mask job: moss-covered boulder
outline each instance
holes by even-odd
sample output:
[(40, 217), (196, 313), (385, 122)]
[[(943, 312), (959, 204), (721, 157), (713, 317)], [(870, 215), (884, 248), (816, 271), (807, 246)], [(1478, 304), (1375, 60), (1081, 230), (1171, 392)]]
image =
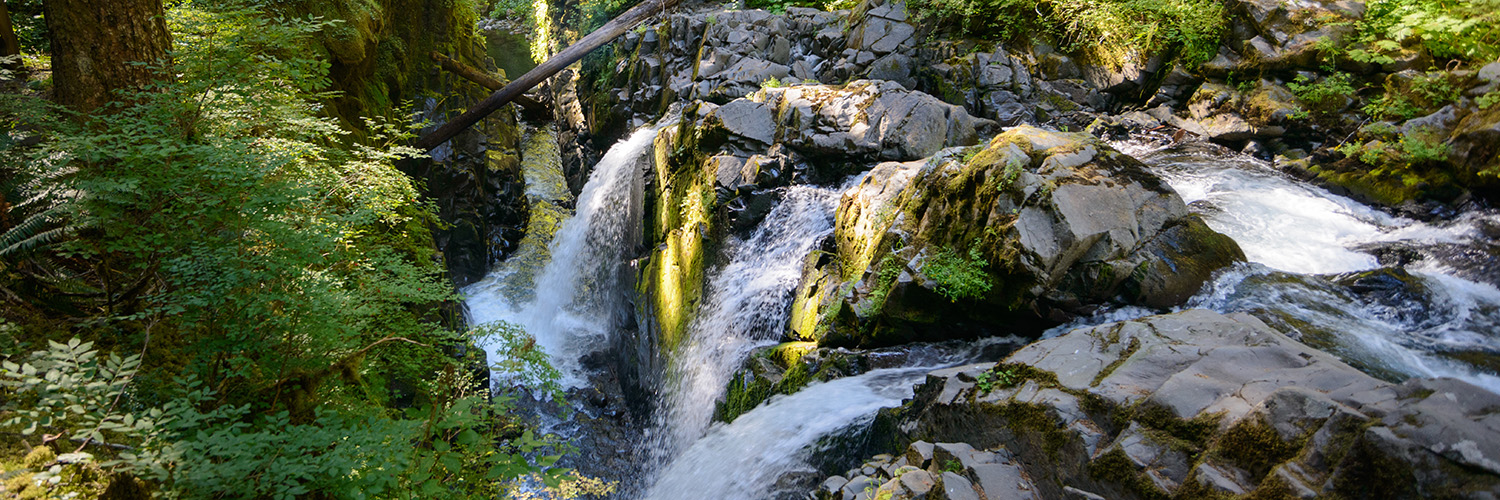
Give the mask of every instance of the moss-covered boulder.
[(1217, 268), (1244, 257), (1233, 240), (1212, 230), (1188, 211), (1181, 198), (1137, 161), (1090, 136), (1018, 126), (998, 136), (981, 149), (949, 149), (925, 161), (880, 164), (840, 203), (835, 234), (823, 253), (811, 256), (793, 308), (792, 328), (796, 336), (828, 345), (882, 345), (993, 333), (1028, 333), (1112, 302), (1163, 308), (1179, 305), (1196, 292)]
[[(1415, 379), (1396, 385), (1370, 377), (1330, 355), (1297, 342), (1248, 315), (1189, 311), (1081, 329), (1019, 349), (1002, 363), (964, 366), (933, 372), (909, 402), (878, 417), (875, 428), (888, 430), (889, 452), (902, 450), (915, 441), (966, 443), (976, 449), (1015, 455), (1041, 498), (1066, 498), (1068, 489), (1119, 499), (1282, 498), (1488, 498), (1500, 493), (1500, 428), (1492, 414), (1500, 396), (1453, 379)], [(960, 464), (958, 473), (976, 478), (976, 469)], [(988, 498), (1011, 498), (986, 487)], [(929, 469), (947, 465), (935, 459)]]

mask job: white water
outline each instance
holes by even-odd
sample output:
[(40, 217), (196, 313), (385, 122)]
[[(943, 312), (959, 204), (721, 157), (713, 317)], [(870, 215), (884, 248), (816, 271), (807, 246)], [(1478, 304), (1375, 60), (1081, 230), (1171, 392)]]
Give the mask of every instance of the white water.
[[(1475, 215), (1447, 224), (1427, 224), (1392, 216), (1318, 188), (1289, 179), (1264, 163), (1242, 155), (1154, 149), (1127, 144), (1118, 147), (1146, 162), (1204, 217), (1209, 226), (1237, 240), (1251, 264), (1226, 269), (1187, 305), (1222, 311), (1252, 311), (1271, 319), (1273, 324), (1374, 374), (1395, 380), (1415, 376), (1459, 378), (1500, 393), (1500, 378), (1438, 353), (1442, 351), (1476, 353), (1494, 357), (1500, 350), (1500, 292), (1495, 286), (1460, 278), (1444, 264), (1427, 259), (1406, 266), (1424, 291), (1418, 311), (1370, 301), (1331, 281), (1337, 274), (1382, 268), (1374, 256), (1355, 250), (1359, 246), (1395, 242), (1417, 248), (1474, 244), (1480, 241)], [(1111, 320), (1150, 313), (1135, 308), (1112, 312)]]
[[(595, 167), (578, 198), (574, 215), (561, 224), (549, 247), (550, 258), (536, 275), (531, 297), (521, 297), (518, 291), (507, 287), (508, 276), (521, 271), (506, 265), (498, 266), (486, 279), (465, 289), (471, 325), (504, 320), (519, 325), (536, 338), (537, 345), (550, 355), (563, 376), (562, 386), (579, 387), (585, 382), (579, 358), (608, 343), (613, 315), (615, 284), (620, 263), (638, 238), (642, 189), (641, 162), (659, 129), (668, 124), (641, 128), (611, 148)], [(492, 346), (481, 345), (488, 352)]]
[(717, 424), (658, 473), (659, 479), (644, 498), (652, 500), (714, 499), (723, 500), (747, 500), (765, 498), (776, 479), (789, 472), (812, 471), (805, 463), (811, 447), (821, 438), (840, 430), (868, 423), (878, 409), (900, 405), (902, 400), (912, 396), (913, 387), (938, 365), (914, 368), (875, 370), (862, 375), (813, 384), (791, 395), (774, 397), (766, 403), (740, 416), (731, 424)]
[(673, 456), (684, 446), (703, 435), (713, 416), (716, 401), (720, 399), (734, 373), (753, 349), (778, 342), (784, 335), (794, 291), (801, 277), (803, 259), (819, 240), (832, 231), (839, 190), (810, 186), (786, 187), (782, 202), (768, 214), (747, 240), (726, 244), (729, 263), (711, 273), (706, 289), (708, 295), (690, 325), (685, 343), (678, 352), (670, 353), (665, 400), (650, 442), (651, 454), (661, 458)]

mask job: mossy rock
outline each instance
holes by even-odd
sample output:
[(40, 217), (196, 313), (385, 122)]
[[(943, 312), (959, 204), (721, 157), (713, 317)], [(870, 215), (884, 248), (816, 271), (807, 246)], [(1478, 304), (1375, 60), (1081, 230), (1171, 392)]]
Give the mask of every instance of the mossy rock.
[(1103, 304), (1124, 303), (1164, 308), (1181, 304), (1208, 280), (1214, 270), (1245, 257), (1233, 240), (1212, 230), (1189, 211), (1178, 196), (1142, 164), (1090, 136), (1016, 126), (980, 148), (950, 148), (925, 161), (881, 164), (843, 200), (838, 212), (831, 256), (808, 273), (794, 305), (794, 329), (800, 337), (829, 345), (871, 346), (992, 334), (1036, 332)]

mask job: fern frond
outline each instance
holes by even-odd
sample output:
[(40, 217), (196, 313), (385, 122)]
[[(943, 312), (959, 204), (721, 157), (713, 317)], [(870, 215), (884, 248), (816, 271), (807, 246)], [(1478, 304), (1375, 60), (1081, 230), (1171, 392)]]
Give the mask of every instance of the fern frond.
[(61, 211), (60, 207), (55, 207), (29, 217), (9, 230), (0, 235), (0, 258), (16, 258), (36, 249), (59, 241), (71, 232), (71, 228), (66, 226), (46, 229), (50, 222), (60, 219)]

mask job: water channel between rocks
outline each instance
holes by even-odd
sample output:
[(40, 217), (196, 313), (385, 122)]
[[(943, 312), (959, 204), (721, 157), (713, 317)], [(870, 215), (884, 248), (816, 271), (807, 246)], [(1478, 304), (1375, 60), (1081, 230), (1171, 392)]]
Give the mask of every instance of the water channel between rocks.
[[(1286, 177), (1260, 161), (1197, 144), (1164, 148), (1124, 142), (1115, 146), (1145, 162), (1217, 230), (1237, 240), (1250, 261), (1222, 270), (1186, 307), (1249, 312), (1307, 344), (1330, 352), (1374, 376), (1396, 381), (1415, 376), (1452, 376), (1500, 393), (1500, 379), (1489, 373), (1498, 365), (1500, 304), (1489, 244), (1480, 227), (1498, 222), (1494, 214), (1471, 213), (1452, 222), (1424, 223), (1397, 218)], [(811, 385), (791, 395), (775, 397), (728, 424), (712, 422), (715, 403), (752, 349), (782, 340), (793, 291), (801, 278), (803, 259), (831, 229), (843, 186), (796, 186), (782, 189), (779, 203), (751, 233), (724, 243), (686, 339), (674, 352), (658, 354), (666, 360), (652, 416), (633, 429), (635, 450), (617, 450), (639, 463), (625, 497), (659, 499), (711, 498), (750, 499), (789, 496), (775, 485), (789, 475), (815, 473), (808, 459), (830, 437), (867, 425), (878, 408), (898, 406), (930, 369), (983, 359), (982, 348), (940, 348), (909, 357), (903, 366)], [(524, 326), (553, 357), (569, 387), (586, 387), (590, 373), (579, 358), (611, 345), (622, 269), (639, 239), (643, 175), (658, 126), (642, 128), (612, 147), (595, 167), (573, 210), (556, 156), (556, 137), (544, 129), (531, 133), (524, 167), (533, 214), (530, 232), (510, 258), (465, 291), (471, 323), (504, 320)], [(1127, 308), (1108, 310), (1047, 332), (1055, 336), (1075, 327), (1149, 315), (1157, 311)]]

